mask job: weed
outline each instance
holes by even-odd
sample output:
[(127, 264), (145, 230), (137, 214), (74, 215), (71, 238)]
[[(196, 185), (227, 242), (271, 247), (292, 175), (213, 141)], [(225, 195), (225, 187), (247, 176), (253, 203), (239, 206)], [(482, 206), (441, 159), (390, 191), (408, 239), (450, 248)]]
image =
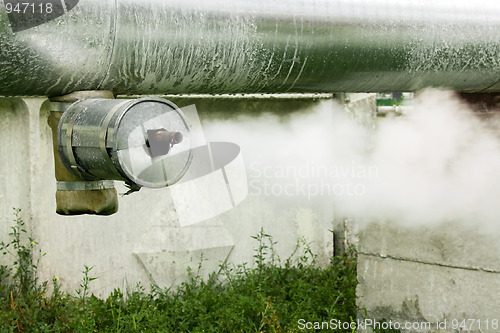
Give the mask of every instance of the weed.
[(89, 286), (90, 282), (95, 280), (97, 279), (96, 277), (92, 277), (89, 275), (91, 270), (95, 267), (94, 266), (90, 266), (84, 265), (84, 269), (85, 270), (81, 271), (83, 275), (82, 281), (80, 284), (80, 289), (76, 291), (77, 294), (80, 298), (83, 304), (86, 300), (88, 296)]
[(12, 240), (9, 244), (0, 243), (2, 254), (14, 256), (14, 265), (10, 269), (7, 265), (0, 267), (0, 332), (280, 332), (298, 332), (298, 320), (322, 321), (334, 318), (343, 321), (349, 321), (356, 316), (355, 294), (356, 284), (356, 257), (354, 252), (332, 258), (329, 267), (319, 267), (316, 262), (316, 256), (305, 239), (299, 239), (292, 254), (283, 261), (277, 255), (273, 238), (262, 229), (254, 238), (257, 243), (252, 263), (232, 264), (225, 262), (205, 280), (199, 275), (205, 259), (202, 255), (199, 266), (194, 271), (189, 269), (188, 280), (175, 289), (163, 289), (152, 285), (148, 293), (140, 284), (133, 290), (125, 293), (118, 289), (105, 299), (101, 299), (90, 293), (90, 283), (97, 278), (92, 276), (93, 266), (84, 266), (82, 280), (75, 296), (62, 292), (56, 276), (53, 280), (53, 291), (50, 296), (46, 296), (46, 283), (38, 284), (36, 273), (38, 261), (33, 259), (36, 243), (33, 239), (23, 236), (26, 232), (18, 209), (15, 218), (16, 224), (11, 233)]
[(11, 277), (13, 278), (18, 293), (26, 297), (32, 291), (37, 288), (37, 284), (38, 280), (36, 272), (41, 257), (43, 256), (40, 250), (37, 260), (34, 259), (34, 254), (37, 243), (33, 238), (27, 236), (27, 245), (23, 240), (27, 234), (25, 227), (25, 223), (20, 216), (22, 210), (18, 209), (14, 209), (15, 225), (11, 227), (11, 231), (8, 235), (13, 239), (8, 243), (0, 242), (0, 251), (4, 255), (10, 255), (14, 260), (13, 264), (15, 271), (12, 276), (12, 268), (5, 265), (0, 267), (0, 277), (4, 283)]

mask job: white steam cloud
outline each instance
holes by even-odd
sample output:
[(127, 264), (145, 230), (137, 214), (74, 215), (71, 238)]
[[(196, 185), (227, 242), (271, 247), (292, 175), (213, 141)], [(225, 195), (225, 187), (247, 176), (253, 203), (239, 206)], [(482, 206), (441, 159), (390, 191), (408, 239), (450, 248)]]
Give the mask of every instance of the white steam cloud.
[(500, 227), (500, 141), (492, 123), (480, 119), (451, 92), (434, 90), (421, 92), (414, 100), (414, 108), (405, 116), (378, 120), (376, 129), (365, 127), (348, 115), (344, 107), (333, 101), (325, 101), (304, 112), (283, 118), (270, 114), (255, 117), (246, 116), (228, 120), (205, 120), (204, 129), (210, 140), (232, 141), (240, 145), (247, 165), (250, 195), (263, 195), (273, 197), (285, 204), (294, 204), (306, 200), (336, 210), (343, 215), (356, 218), (358, 222), (385, 222), (408, 225), (433, 225), (449, 222), (476, 225), (484, 230)]
[(500, 149), (499, 142), (492, 129), (455, 96), (449, 92), (430, 90), (419, 95), (414, 102), (414, 109), (408, 116), (381, 122), (374, 137), (374, 148), (370, 156), (371, 163), (379, 166), (380, 177), (367, 183), (367, 195), (360, 200), (352, 203), (352, 214), (356, 214), (359, 218), (379, 220), (384, 218), (395, 222), (417, 224), (436, 224), (446, 222), (459, 222), (491, 228), (500, 222)]

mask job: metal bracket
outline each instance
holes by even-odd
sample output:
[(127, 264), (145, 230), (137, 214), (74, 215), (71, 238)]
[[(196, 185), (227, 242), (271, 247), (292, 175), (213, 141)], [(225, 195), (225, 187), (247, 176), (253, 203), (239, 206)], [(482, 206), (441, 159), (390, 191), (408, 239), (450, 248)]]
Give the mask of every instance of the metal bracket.
[(62, 191), (84, 191), (101, 190), (114, 188), (114, 181), (110, 180), (99, 180), (97, 181), (57, 181), (57, 190)]

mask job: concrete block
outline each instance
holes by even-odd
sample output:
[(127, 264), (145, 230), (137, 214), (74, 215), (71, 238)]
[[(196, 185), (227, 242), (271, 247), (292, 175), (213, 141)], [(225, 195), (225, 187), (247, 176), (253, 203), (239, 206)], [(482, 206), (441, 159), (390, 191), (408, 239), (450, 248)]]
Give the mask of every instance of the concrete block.
[(467, 269), (476, 269), (494, 272), (500, 272), (500, 245), (497, 234), (480, 232), (473, 226), (462, 226), (450, 223), (430, 228), (417, 227), (419, 228), (400, 227), (388, 224), (372, 224), (360, 229), (359, 253), (392, 258), (399, 260), (406, 260)]
[[(498, 310), (500, 306), (500, 299), (496, 296), (500, 286), (500, 274), (485, 271), (478, 269), (466, 269), (451, 267), (435, 264), (418, 262), (360, 254), (358, 264), (358, 279), (359, 283), (357, 292), (359, 313), (357, 318), (365, 318), (365, 309), (370, 319), (384, 320), (401, 323), (401, 328), (405, 328), (405, 322), (418, 326), (408, 329), (402, 329), (402, 332), (498, 332), (499, 328), (500, 316)], [(414, 323), (430, 323), (430, 330), (421, 325)], [(446, 320), (447, 329), (438, 329), (438, 323), (442, 326)], [(465, 319), (468, 329), (459, 329)]]

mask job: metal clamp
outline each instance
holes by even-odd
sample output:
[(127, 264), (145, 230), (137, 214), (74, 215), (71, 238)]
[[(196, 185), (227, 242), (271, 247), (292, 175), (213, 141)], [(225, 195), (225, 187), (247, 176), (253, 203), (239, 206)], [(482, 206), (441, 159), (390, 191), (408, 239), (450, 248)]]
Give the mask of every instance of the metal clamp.
[(113, 163), (108, 153), (107, 148), (107, 141), (111, 138), (108, 138), (108, 127), (110, 122), (112, 118), (121, 108), (121, 107), (129, 102), (129, 100), (126, 100), (116, 105), (107, 115), (105, 119), (104, 119), (100, 129), (99, 140), (100, 148), (102, 155), (106, 162), (109, 168), (118, 176), (122, 176)]
[[(84, 170), (78, 166), (74, 154), (72, 142), (73, 138), (72, 133), (73, 135), (73, 129), (75, 121), (79, 114), (83, 110), (80, 110), (71, 116), (67, 129), (66, 130), (66, 149), (69, 161), (71, 165), (71, 169), (81, 178), (91, 178), (89, 179), (95, 178)], [(80, 100), (70, 105), (78, 103), (85, 100)], [(85, 108), (83, 111), (87, 110)]]
[(96, 181), (57, 181), (57, 190), (62, 191), (84, 191), (101, 190), (114, 188), (114, 180), (98, 180)]

